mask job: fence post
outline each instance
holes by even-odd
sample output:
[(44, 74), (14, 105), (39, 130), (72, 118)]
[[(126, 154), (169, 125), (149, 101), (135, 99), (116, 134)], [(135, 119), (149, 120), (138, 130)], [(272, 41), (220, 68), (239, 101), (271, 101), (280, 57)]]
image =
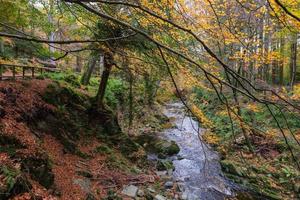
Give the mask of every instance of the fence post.
[(26, 68), (25, 65), (22, 69), (22, 74), (24, 80), (25, 78), (25, 72)]
[(3, 68), (3, 66), (4, 65), (0, 64), (0, 80), (2, 80)]
[(13, 80), (17, 79), (16, 78), (15, 75), (16, 77), (16, 68), (17, 67), (13, 66), (13, 73), (12, 71), (13, 75)]

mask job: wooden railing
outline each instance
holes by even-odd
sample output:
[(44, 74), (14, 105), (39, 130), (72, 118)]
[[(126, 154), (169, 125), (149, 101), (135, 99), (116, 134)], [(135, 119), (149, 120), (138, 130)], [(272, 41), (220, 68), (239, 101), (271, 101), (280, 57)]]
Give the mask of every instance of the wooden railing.
[[(18, 77), (20, 77), (24, 79), (26, 77), (30, 77), (34, 78), (36, 71), (39, 71), (41, 75), (44, 72), (57, 72), (61, 70), (56, 68), (42, 67), (26, 65), (10, 64), (6, 64), (2, 63), (1, 65), (0, 63), (0, 81), (6, 79), (14, 79), (14, 80)], [(4, 74), (4, 69), (6, 68), (10, 68), (12, 73), (13, 74), (5, 75)], [(21, 68), (22, 70), (22, 74), (20, 75), (17, 74), (17, 68)], [(26, 74), (26, 70), (30, 70), (30, 75)]]

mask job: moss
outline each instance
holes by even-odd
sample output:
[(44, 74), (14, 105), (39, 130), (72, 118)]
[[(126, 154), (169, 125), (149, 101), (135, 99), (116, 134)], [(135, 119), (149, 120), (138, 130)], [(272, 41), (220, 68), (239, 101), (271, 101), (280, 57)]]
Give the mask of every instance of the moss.
[(243, 171), (238, 165), (237, 167), (237, 164), (231, 161), (227, 160), (222, 160), (220, 163), (223, 170), (228, 173), (234, 175), (240, 176), (240, 177), (244, 176)]
[(179, 146), (175, 143), (177, 142), (171, 141), (171, 145), (165, 150), (166, 153), (171, 156), (172, 155), (178, 154), (180, 150)]
[(73, 86), (76, 87), (80, 87), (81, 84), (80, 83), (78, 76), (77, 76), (74, 74), (67, 74), (64, 79), (65, 81), (69, 83)]
[(61, 85), (60, 83), (56, 82), (55, 82), (48, 85), (43, 95), (42, 96), (44, 101), (45, 101), (48, 103), (55, 105), (66, 105), (68, 106), (74, 104), (78, 104), (83, 105), (87, 98), (80, 94), (70, 87)]
[(96, 148), (94, 151), (94, 152), (102, 154), (110, 154), (114, 151), (106, 145), (102, 144), (104, 145), (101, 145), (97, 147)]
[(115, 154), (111, 154), (106, 158), (106, 162), (109, 167), (109, 168), (114, 169), (118, 169), (130, 172), (131, 170), (131, 168), (128, 162), (122, 155)]
[(144, 134), (139, 136), (134, 140), (138, 143), (145, 148), (148, 152), (157, 154), (161, 158), (165, 158), (165, 157), (174, 155), (178, 153), (179, 153), (180, 149), (176, 142), (172, 141), (170, 142), (166, 140), (159, 138), (156, 135), (152, 134)]
[(156, 166), (157, 170), (162, 171), (173, 169), (172, 170), (175, 168), (172, 162), (167, 160), (165, 161), (160, 160), (158, 161)]

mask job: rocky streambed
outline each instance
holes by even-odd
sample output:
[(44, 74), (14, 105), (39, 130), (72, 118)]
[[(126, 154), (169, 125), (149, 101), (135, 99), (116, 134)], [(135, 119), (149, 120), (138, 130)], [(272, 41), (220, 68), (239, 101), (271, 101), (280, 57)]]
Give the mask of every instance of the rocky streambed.
[[(172, 103), (166, 105), (164, 112), (165, 115), (170, 119), (174, 126), (173, 127), (162, 132), (160, 137), (169, 141), (174, 141), (179, 145), (180, 149), (179, 153), (175, 156), (168, 157), (160, 162), (172, 161), (175, 170), (172, 173), (172, 180), (178, 187), (181, 193), (180, 199), (196, 200), (200, 199), (211, 200), (219, 200), (234, 196), (233, 187), (235, 186), (222, 175), (221, 167), (219, 163), (219, 158), (217, 153), (199, 139), (199, 135), (203, 132), (196, 121), (192, 119), (192, 117), (186, 115), (183, 104), (179, 103)], [(152, 159), (159, 159), (154, 156), (150, 157)], [(170, 176), (170, 169), (169, 174)]]

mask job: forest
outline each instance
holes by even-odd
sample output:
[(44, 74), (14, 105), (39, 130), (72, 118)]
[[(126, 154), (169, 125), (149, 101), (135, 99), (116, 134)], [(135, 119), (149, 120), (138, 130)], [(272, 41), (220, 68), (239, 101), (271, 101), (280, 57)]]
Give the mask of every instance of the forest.
[(300, 196), (300, 0), (0, 0), (0, 200), (253, 200), (298, 200)]

